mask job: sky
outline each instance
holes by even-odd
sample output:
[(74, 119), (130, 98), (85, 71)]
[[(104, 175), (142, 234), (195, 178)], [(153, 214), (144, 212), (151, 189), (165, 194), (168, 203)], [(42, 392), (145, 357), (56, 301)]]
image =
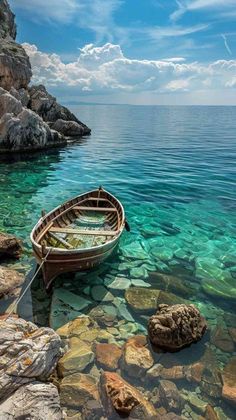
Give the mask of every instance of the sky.
[(236, 105), (236, 0), (13, 0), (9, 0), (11, 7), (15, 14), (18, 28), (17, 41), (23, 44), (31, 60), (34, 84), (44, 83), (49, 91), (65, 103), (93, 102), (98, 103), (121, 103), (151, 105)]

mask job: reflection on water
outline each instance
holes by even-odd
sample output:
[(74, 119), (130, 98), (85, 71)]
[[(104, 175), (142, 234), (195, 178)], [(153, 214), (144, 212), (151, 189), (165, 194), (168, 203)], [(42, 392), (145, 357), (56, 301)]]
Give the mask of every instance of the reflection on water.
[[(130, 335), (145, 334), (148, 317), (155, 309), (144, 300), (146, 291), (153, 288), (166, 292), (169, 297), (194, 303), (206, 318), (209, 326), (208, 331), (201, 342), (176, 354), (153, 354), (154, 361), (169, 369), (174, 366), (189, 366), (199, 361), (205, 366), (211, 366), (212, 373), (224, 369), (235, 350), (233, 331), (236, 325), (235, 309), (236, 293), (236, 224), (235, 207), (236, 109), (232, 107), (179, 107), (81, 106), (79, 113), (80, 118), (86, 120), (93, 129), (92, 135), (85, 142), (62, 149), (36, 155), (26, 159), (0, 163), (1, 218), (0, 229), (17, 234), (25, 240), (26, 252), (20, 264), (28, 265), (30, 261), (29, 233), (39, 216), (42, 208), (48, 210), (72, 196), (101, 185), (119, 198), (124, 205), (131, 231), (123, 235), (118, 252), (97, 270), (89, 274), (65, 275), (57, 280), (51, 302), (36, 282), (32, 291), (33, 312), (36, 322), (44, 326), (50, 319), (50, 325), (56, 329), (82, 314), (90, 316), (102, 330), (111, 335), (109, 340), (122, 347)], [(205, 371), (200, 384), (190, 377), (179, 380), (170, 375), (169, 379), (175, 382), (185, 402), (179, 413), (184, 418), (200, 418), (199, 399), (215, 407), (220, 419), (233, 418), (232, 405), (222, 398), (222, 385), (217, 376)], [(142, 388), (154, 400), (152, 379), (134, 378), (122, 367), (121, 373), (130, 383)], [(96, 359), (84, 367), (84, 373), (94, 373), (99, 364)], [(136, 296), (135, 303), (132, 295), (133, 290), (141, 290)], [(160, 401), (155, 401), (156, 407), (160, 407)]]

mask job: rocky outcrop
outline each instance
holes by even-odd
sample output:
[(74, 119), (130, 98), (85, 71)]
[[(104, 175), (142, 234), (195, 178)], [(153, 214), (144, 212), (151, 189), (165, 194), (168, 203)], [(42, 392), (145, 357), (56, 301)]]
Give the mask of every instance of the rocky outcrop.
[(31, 78), (32, 74), (29, 59), (23, 47), (12, 40), (2, 39), (0, 37), (0, 86), (5, 89), (10, 90), (12, 86), (17, 89), (27, 88)]
[(168, 351), (178, 351), (180, 349), (200, 340), (206, 330), (207, 325), (205, 319), (200, 314), (198, 310), (192, 305), (187, 305), (183, 304), (170, 306), (163, 304), (159, 305), (159, 309), (156, 314), (150, 317), (148, 326), (149, 338), (153, 345)]
[(66, 136), (80, 136), (86, 134), (90, 134), (91, 130), (84, 124), (76, 118), (76, 116), (65, 107), (57, 103), (56, 98), (49, 94), (46, 89), (43, 85), (33, 86), (29, 89), (30, 101), (30, 108), (35, 112), (42, 117), (45, 122), (54, 123), (50, 126)]
[(11, 258), (19, 258), (22, 252), (22, 242), (18, 239), (12, 235), (9, 235), (5, 233), (0, 233), (0, 258), (10, 257)]
[(32, 151), (52, 147), (64, 145), (68, 142), (68, 138), (78, 138), (84, 135), (90, 134), (90, 130), (87, 126), (77, 119), (75, 115), (66, 108), (57, 103), (56, 99), (48, 93), (45, 87), (41, 85), (28, 88), (32, 74), (29, 58), (22, 46), (15, 42), (16, 28), (13, 15), (6, 0), (3, 0), (0, 4), (0, 152), (9, 152)]
[(108, 416), (113, 416), (115, 412), (123, 416), (129, 416), (129, 418), (139, 419), (158, 419), (159, 417), (152, 403), (146, 400), (142, 393), (132, 386), (121, 377), (117, 374), (112, 372), (103, 372), (101, 376), (100, 387), (101, 399), (102, 397), (104, 405), (106, 408), (106, 413), (108, 413)]
[(62, 343), (60, 337), (52, 330), (48, 328), (39, 328), (35, 325), (22, 319), (10, 317), (6, 320), (0, 320), (0, 342), (1, 354), (0, 377), (0, 401), (4, 400), (20, 387), (36, 380), (47, 380), (55, 368), (58, 360), (62, 352)]
[(43, 420), (47, 419), (56, 420), (62, 420), (62, 414), (60, 406), (60, 400), (56, 386), (50, 383), (44, 383), (35, 381), (29, 384), (21, 386), (17, 391), (0, 405), (0, 419), (3, 420), (26, 419), (32, 419)]
[(16, 18), (10, 9), (10, 8), (7, 1), (6, 0), (2, 0), (1, 2), (0, 13), (0, 38), (10, 38), (15, 39), (16, 37), (16, 27), (14, 18)]
[(5, 267), (0, 267), (0, 298), (5, 297), (3, 296), (13, 297), (18, 296), (19, 292), (19, 288), (24, 281), (24, 275), (23, 275), (12, 269), (9, 269)]

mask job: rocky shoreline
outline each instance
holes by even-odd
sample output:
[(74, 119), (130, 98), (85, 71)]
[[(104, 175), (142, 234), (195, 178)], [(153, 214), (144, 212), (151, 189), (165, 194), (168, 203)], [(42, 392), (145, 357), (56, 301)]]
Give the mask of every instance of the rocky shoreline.
[(15, 42), (16, 36), (16, 26), (14, 20), (14, 16), (9, 7), (7, 0), (2, 0), (0, 7), (0, 153), (31, 152), (37, 150), (66, 145), (71, 139), (75, 140), (83, 136), (90, 134), (91, 130), (66, 108), (58, 103), (54, 97), (48, 93), (46, 89), (43, 85), (35, 86), (29, 86), (32, 73), (29, 58), (21, 45)]

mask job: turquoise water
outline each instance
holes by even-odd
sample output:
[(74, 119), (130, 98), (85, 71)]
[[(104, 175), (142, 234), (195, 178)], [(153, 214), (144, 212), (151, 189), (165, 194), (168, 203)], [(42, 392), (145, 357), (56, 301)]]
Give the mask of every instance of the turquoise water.
[[(116, 277), (126, 279), (126, 285), (133, 287), (138, 285), (155, 287), (166, 290), (195, 303), (207, 319), (209, 326), (222, 325), (225, 332), (235, 325), (236, 279), (236, 166), (236, 107), (163, 107), (107, 106), (72, 106), (73, 111), (92, 128), (92, 135), (63, 149), (33, 155), (29, 157), (7, 158), (0, 162), (0, 208), (1, 212), (0, 229), (20, 236), (24, 241), (26, 251), (20, 264), (27, 269), (31, 264), (29, 233), (39, 217), (41, 209), (49, 210), (72, 196), (101, 185), (119, 198), (124, 205), (131, 232), (123, 235), (118, 252), (97, 272), (75, 283), (70, 275), (58, 280), (56, 286), (59, 297), (61, 289), (89, 298), (90, 305), (80, 310), (64, 302), (55, 294), (51, 314), (51, 324), (56, 328), (81, 313), (87, 314), (99, 305), (104, 305), (114, 316), (114, 323), (124, 320), (127, 325), (127, 334), (143, 333), (146, 327), (147, 317), (136, 313), (130, 309), (124, 297), (124, 291), (109, 287)], [(234, 351), (225, 351), (214, 345), (209, 331), (204, 339), (196, 346), (179, 353), (179, 362), (184, 363), (199, 359), (207, 347), (211, 348), (219, 367), (223, 368)], [(104, 285), (116, 300), (104, 302), (94, 299), (88, 285)], [(205, 394), (205, 400), (227, 412), (228, 418), (233, 418), (230, 406), (226, 401), (219, 401)], [(35, 294), (34, 299), (36, 321), (40, 322), (40, 301)], [(159, 275), (164, 273), (171, 277), (166, 285)], [(122, 345), (123, 336), (117, 340)]]

